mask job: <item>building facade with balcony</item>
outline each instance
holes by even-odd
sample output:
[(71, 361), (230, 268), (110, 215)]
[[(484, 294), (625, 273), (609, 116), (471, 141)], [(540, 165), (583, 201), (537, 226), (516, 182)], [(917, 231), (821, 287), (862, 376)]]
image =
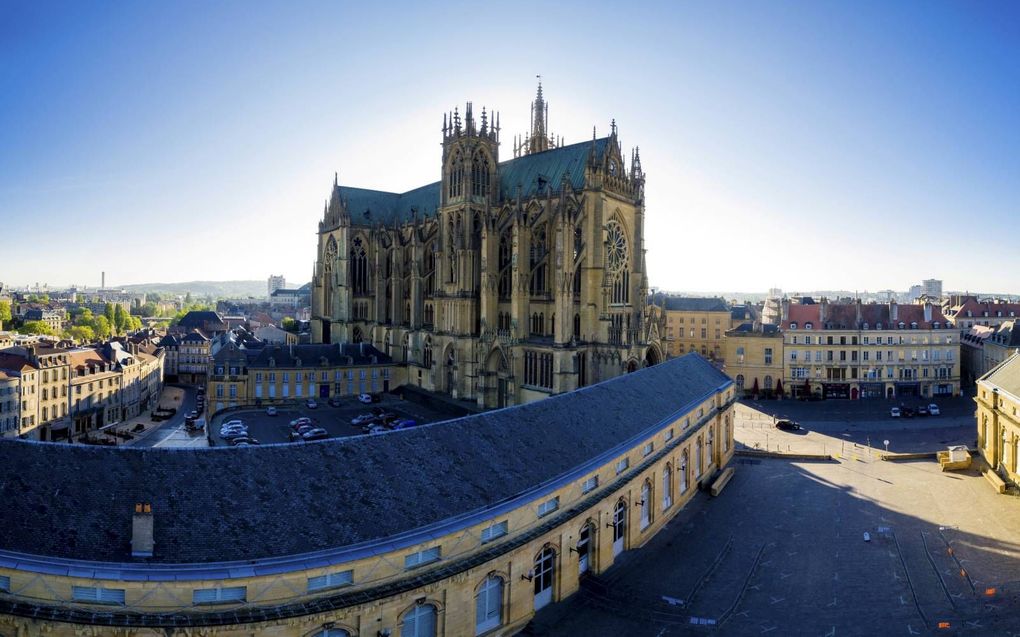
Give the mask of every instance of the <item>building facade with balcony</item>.
[(694, 352), (712, 360), (722, 360), (724, 353), (724, 336), (727, 331), (743, 322), (734, 324), (732, 311), (724, 299), (712, 297), (691, 297), (657, 294), (651, 298), (651, 303), (663, 309), (666, 319), (666, 332), (663, 336), (669, 356), (679, 356), (689, 352)]
[[(0, 466), (14, 467), (18, 480), (0, 481), (6, 524), (0, 526), (0, 627), (3, 634), (69, 636), (75, 635), (331, 637), (514, 635), (541, 609), (577, 592), (583, 577), (604, 575), (628, 551), (642, 549), (701, 489), (712, 483), (733, 455), (733, 382), (698, 355), (689, 355), (541, 401), (385, 435), (236, 449), (113, 449), (68, 445), (35, 445), (17, 440), (0, 441)], [(107, 488), (73, 478), (103, 474)]]
[(860, 302), (831, 303), (823, 299), (816, 303), (792, 303), (784, 301), (781, 328), (784, 335), (784, 393), (798, 397), (810, 392), (825, 398), (927, 398), (960, 395), (960, 339), (958, 331), (943, 316), (940, 308), (932, 304), (864, 304)]

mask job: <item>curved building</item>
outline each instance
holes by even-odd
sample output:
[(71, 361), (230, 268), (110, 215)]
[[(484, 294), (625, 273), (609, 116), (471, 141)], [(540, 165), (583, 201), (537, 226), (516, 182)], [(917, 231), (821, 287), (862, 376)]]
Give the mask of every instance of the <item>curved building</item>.
[(581, 576), (610, 569), (619, 553), (643, 546), (732, 455), (733, 382), (699, 356), (692, 354), (545, 400), (404, 431), (311, 443), (243, 448), (177, 449), (104, 448), (13, 440), (0, 440), (0, 491), (4, 524), (0, 525), (0, 635), (201, 635), (322, 637), (508, 635), (522, 628), (539, 608), (576, 592)]

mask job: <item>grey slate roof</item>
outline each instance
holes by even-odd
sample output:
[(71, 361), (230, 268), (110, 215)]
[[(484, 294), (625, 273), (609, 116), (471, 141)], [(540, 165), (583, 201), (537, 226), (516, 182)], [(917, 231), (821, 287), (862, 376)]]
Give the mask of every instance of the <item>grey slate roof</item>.
[[(500, 179), (500, 202), (517, 198), (517, 187), (521, 188), (520, 197), (525, 198), (536, 196), (548, 186), (554, 192), (560, 192), (562, 180), (565, 176), (574, 190), (581, 190), (584, 186), (584, 169), (593, 145), (593, 141), (586, 141), (512, 159), (498, 164)], [(411, 219), (411, 210), (416, 209), (419, 217), (431, 217), (435, 215), (440, 203), (441, 182), (437, 181), (404, 193), (397, 193), (344, 186), (339, 187), (341, 195), (347, 202), (347, 210), (354, 225), (391, 225), (395, 222), (402, 223)], [(609, 137), (594, 140), (596, 159), (601, 161), (609, 142)]]
[(0, 465), (6, 470), (0, 486), (5, 521), (0, 527), (0, 549), (31, 554), (109, 562), (130, 562), (131, 513), (136, 502), (152, 503), (155, 520), (155, 554), (150, 561), (160, 563), (198, 563), (288, 556), (386, 538), (498, 504), (572, 472), (586, 463), (625, 444), (637, 445), (635, 438), (732, 381), (697, 354), (689, 354), (637, 372), (534, 403), (383, 435), (247, 448), (176, 449), (110, 448), (0, 439)]
[(289, 345), (267, 345), (252, 358), (249, 365), (253, 367), (268, 367), (271, 358), (277, 367), (296, 367), (299, 358), (303, 367), (318, 367), (324, 357), (330, 366), (379, 364), (393, 363), (392, 358), (368, 343), (359, 343), (313, 344), (306, 343)]
[(982, 376), (979, 380), (991, 383), (1015, 396), (1020, 397), (1020, 354), (1015, 353), (1004, 361)]
[(729, 312), (730, 310), (724, 299), (713, 297), (687, 297), (667, 295), (655, 295), (654, 302), (668, 311), (690, 311), (707, 312), (711, 311), (724, 312)]

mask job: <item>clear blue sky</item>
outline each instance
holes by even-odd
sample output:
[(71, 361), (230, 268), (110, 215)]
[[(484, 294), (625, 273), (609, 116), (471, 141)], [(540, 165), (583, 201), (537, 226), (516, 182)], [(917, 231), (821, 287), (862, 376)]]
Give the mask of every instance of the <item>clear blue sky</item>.
[(592, 124), (603, 134), (615, 117), (625, 149), (640, 144), (647, 185), (648, 262), (652, 285), (681, 290), (858, 289), (904, 288), (927, 277), (943, 278), (947, 288), (1020, 292), (1020, 254), (1013, 235), (1020, 213), (1020, 6), (1015, 2), (822, 2), (663, 2), (455, 3), (438, 7), (417, 3), (98, 3), (4, 2), (0, 14), (0, 282), (97, 285), (103, 269), (110, 284), (201, 279), (263, 279), (273, 272), (303, 284), (313, 268), (316, 225), (336, 169), (347, 185), (401, 191), (439, 179), (441, 114), (466, 100), (502, 111), (503, 158), (512, 157), (510, 138), (526, 130), (536, 74), (543, 74), (552, 130), (572, 142), (590, 138)]

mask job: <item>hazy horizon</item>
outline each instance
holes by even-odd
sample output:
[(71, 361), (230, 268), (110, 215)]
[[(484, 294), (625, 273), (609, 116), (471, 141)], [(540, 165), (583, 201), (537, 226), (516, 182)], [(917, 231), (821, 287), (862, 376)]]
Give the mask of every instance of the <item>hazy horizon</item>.
[[(503, 161), (512, 157), (511, 137), (527, 130), (536, 74), (542, 74), (552, 131), (572, 144), (606, 132), (615, 117), (626, 156), (639, 145), (647, 180), (646, 246), (650, 285), (667, 289), (906, 289), (926, 278), (943, 279), (945, 290), (1015, 290), (1020, 254), (1002, 250), (992, 267), (977, 258), (997, 224), (1020, 217), (1020, 123), (1020, 8), (1013, 4), (752, 2), (738, 5), (566, 3), (522, 5), (517, 12), (563, 28), (531, 29), (487, 5), (394, 3), (388, 11), (330, 3), (273, 6), (182, 2), (169, 5), (9, 5), (0, 10), (0, 76), (10, 96), (0, 107), (5, 149), (0, 155), (0, 217), (4, 252), (0, 281), (19, 286), (38, 283), (97, 285), (103, 269), (111, 287), (156, 281), (257, 280), (283, 273), (288, 281), (308, 282), (315, 257), (315, 231), (336, 170), (343, 185), (402, 192), (439, 179), (441, 115), (467, 101), (501, 111)], [(484, 24), (483, 41), (465, 48), (460, 23)]]

